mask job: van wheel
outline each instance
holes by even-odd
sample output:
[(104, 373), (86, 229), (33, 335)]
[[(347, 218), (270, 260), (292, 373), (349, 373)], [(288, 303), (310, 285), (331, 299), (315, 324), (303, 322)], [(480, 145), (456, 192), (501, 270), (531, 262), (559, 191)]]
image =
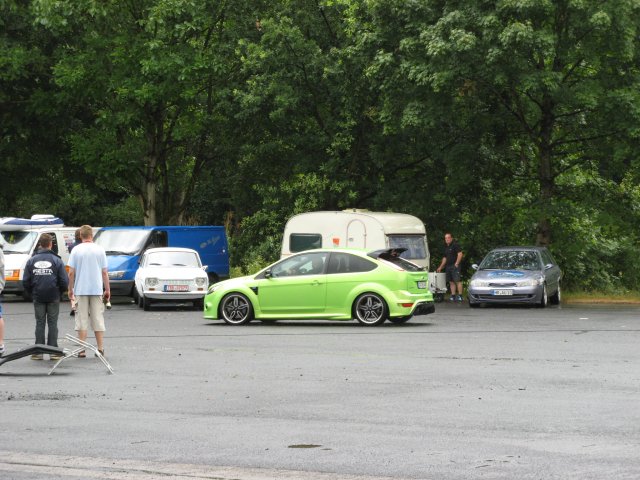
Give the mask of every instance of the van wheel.
[(374, 326), (383, 323), (386, 319), (388, 314), (386, 304), (380, 296), (374, 293), (364, 293), (357, 297), (354, 303), (353, 310), (353, 314), (357, 321), (366, 326)]
[(247, 323), (253, 318), (253, 308), (248, 298), (244, 295), (240, 293), (230, 293), (225, 296), (220, 303), (219, 312), (225, 323), (232, 325), (239, 325)]

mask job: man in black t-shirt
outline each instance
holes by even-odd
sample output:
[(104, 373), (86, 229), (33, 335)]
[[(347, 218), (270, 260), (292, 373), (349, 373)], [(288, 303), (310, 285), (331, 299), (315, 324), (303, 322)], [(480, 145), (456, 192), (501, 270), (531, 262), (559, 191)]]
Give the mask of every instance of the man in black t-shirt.
[(460, 265), (463, 255), (462, 250), (457, 241), (453, 239), (451, 233), (445, 233), (445, 241), (444, 254), (440, 265), (437, 269), (437, 272), (441, 272), (444, 267), (446, 274), (446, 281), (449, 282), (451, 294), (450, 301), (462, 302), (462, 285), (460, 273)]

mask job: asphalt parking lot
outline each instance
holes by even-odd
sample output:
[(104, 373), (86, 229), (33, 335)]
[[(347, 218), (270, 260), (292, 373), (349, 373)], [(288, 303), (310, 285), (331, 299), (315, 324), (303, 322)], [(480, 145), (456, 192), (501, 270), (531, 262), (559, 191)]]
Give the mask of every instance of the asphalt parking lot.
[[(232, 327), (202, 319), (200, 312), (162, 308), (145, 312), (119, 298), (107, 315), (106, 354), (116, 374), (110, 376), (97, 358), (69, 359), (48, 377), (51, 362), (22, 359), (0, 365), (0, 477), (4, 479), (85, 478), (126, 479), (177, 478), (258, 480), (270, 478), (333, 479), (415, 478), (424, 479), (567, 479), (640, 479), (640, 308), (628, 306), (567, 306), (547, 308), (469, 308), (465, 305), (438, 304), (435, 315), (416, 318), (406, 324), (367, 328), (352, 322), (282, 322)], [(34, 323), (31, 305), (5, 297), (6, 342), (9, 352), (33, 343)], [(74, 332), (66, 304), (60, 320), (60, 337)]]

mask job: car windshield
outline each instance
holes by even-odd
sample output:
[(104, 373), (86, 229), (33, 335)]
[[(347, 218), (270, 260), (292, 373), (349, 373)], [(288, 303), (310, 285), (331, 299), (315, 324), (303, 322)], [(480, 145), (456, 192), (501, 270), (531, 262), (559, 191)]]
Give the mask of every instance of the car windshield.
[(401, 258), (412, 259), (423, 259), (427, 257), (426, 237), (423, 235), (388, 235), (389, 243), (389, 248), (403, 248), (407, 250), (401, 254)]
[(0, 243), (5, 254), (18, 253), (26, 254), (30, 253), (34, 243), (38, 237), (38, 232), (18, 230), (16, 231), (4, 231), (0, 232)]
[(483, 260), (479, 268), (482, 270), (540, 270), (541, 266), (537, 252), (530, 250), (500, 250), (490, 252)]
[(149, 253), (147, 257), (146, 266), (153, 267), (200, 267), (200, 263), (196, 254), (192, 252), (187, 252), (171, 251), (169, 252), (155, 252)]
[(150, 234), (150, 230), (128, 229), (116, 229), (112, 230), (100, 230), (93, 241), (103, 247), (108, 255), (134, 255), (140, 252)]

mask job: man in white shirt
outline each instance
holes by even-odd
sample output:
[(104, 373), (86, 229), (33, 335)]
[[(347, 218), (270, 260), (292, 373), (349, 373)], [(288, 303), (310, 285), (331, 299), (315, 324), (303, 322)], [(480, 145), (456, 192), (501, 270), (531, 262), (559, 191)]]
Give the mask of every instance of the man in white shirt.
[[(70, 268), (69, 275), (69, 298), (77, 303), (77, 309), (75, 317), (75, 329), (80, 340), (86, 340), (90, 323), (94, 332), (98, 349), (104, 356), (104, 335), (105, 327), (103, 314), (104, 310), (104, 301), (110, 300), (110, 289), (108, 275), (107, 260), (105, 250), (100, 246), (93, 243), (93, 231), (91, 226), (85, 225), (79, 228), (82, 243), (74, 247), (70, 255), (68, 264)], [(87, 355), (83, 350), (77, 357), (83, 358)]]

